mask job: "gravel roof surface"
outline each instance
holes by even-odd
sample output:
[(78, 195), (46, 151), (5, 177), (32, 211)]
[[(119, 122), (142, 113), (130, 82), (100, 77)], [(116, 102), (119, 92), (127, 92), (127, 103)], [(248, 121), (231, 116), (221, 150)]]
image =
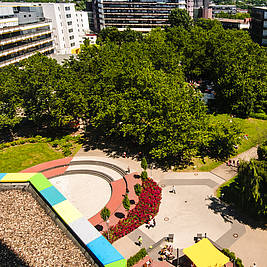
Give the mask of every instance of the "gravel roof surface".
[(90, 266), (87, 260), (78, 248), (63, 232), (45, 212), (29, 192), (17, 190), (0, 191), (0, 266), (78, 266)]

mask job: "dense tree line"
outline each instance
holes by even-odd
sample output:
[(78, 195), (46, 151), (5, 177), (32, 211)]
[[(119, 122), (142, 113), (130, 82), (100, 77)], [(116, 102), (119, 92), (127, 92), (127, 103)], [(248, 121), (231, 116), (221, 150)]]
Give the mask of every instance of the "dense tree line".
[(238, 170), (238, 175), (236, 179), (231, 183), (227, 186), (222, 188), (221, 192), (223, 193), (222, 198), (226, 201), (230, 203), (234, 203), (238, 207), (245, 211), (258, 216), (267, 216), (267, 142), (258, 147), (258, 160), (252, 160), (249, 162), (241, 162), (240, 166)]
[(192, 157), (198, 155), (224, 159), (234, 151), (234, 145), (239, 143), (240, 128), (226, 116), (209, 114), (202, 98), (201, 92), (192, 82), (206, 79), (213, 84), (216, 94), (215, 106), (218, 113), (230, 113), (247, 118), (257, 107), (266, 111), (266, 51), (253, 43), (247, 33), (233, 30), (224, 31), (219, 22), (201, 19), (195, 23), (176, 12), (172, 15), (171, 26), (164, 29), (155, 29), (144, 35), (129, 29), (121, 32), (114, 28), (106, 28), (99, 34), (98, 45), (91, 45), (86, 40), (78, 57), (66, 61), (64, 65), (60, 65), (54, 60), (38, 54), (22, 62), (17, 66), (11, 66), (0, 69), (0, 112), (1, 119), (0, 129), (12, 130), (22, 118), (30, 120), (40, 127), (61, 127), (81, 118), (91, 127), (108, 136), (113, 136), (144, 151), (154, 159), (164, 163), (171, 162), (188, 163)]

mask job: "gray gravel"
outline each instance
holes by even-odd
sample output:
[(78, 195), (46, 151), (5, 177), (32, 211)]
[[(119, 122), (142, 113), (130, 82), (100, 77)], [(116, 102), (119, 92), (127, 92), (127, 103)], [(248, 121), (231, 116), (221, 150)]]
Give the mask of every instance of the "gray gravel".
[(18, 190), (9, 190), (0, 192), (0, 266), (78, 266), (90, 266), (86, 258), (81, 252), (44, 211), (39, 205), (29, 192), (25, 192)]

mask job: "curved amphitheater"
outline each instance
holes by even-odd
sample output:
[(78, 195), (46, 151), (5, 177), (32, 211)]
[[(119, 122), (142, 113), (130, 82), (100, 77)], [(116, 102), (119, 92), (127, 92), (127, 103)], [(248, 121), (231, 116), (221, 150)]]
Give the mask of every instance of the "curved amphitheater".
[(102, 231), (106, 230), (106, 225), (101, 218), (100, 213), (101, 209), (105, 206), (111, 210), (110, 224), (114, 224), (120, 219), (125, 216), (125, 211), (122, 205), (122, 201), (126, 192), (129, 192), (129, 198), (134, 206), (137, 200), (133, 188), (137, 181), (134, 178), (134, 174), (126, 174), (125, 170), (119, 167), (113, 162), (104, 161), (96, 157), (78, 157), (76, 158), (66, 158), (52, 161), (37, 165), (22, 171), (20, 174), (0, 174), (0, 181), (1, 185), (8, 183), (11, 185), (17, 183), (27, 183), (39, 196), (55, 214), (51, 217), (59, 218), (64, 223), (66, 228), (73, 234), (90, 255), (104, 266), (125, 266), (125, 261), (120, 254), (96, 229)]

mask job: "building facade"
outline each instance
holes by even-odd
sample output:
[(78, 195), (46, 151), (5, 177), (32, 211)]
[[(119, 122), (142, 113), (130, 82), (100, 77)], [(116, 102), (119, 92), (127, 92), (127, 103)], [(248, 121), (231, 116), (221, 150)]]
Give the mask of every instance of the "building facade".
[(15, 63), (31, 56), (37, 52), (48, 54), (54, 53), (54, 46), (52, 38), (51, 21), (46, 19), (43, 14), (42, 8), (34, 5), (18, 6), (13, 2), (11, 6), (6, 4), (0, 5), (0, 67)]
[(235, 19), (221, 18), (217, 18), (217, 20), (221, 22), (224, 29), (232, 29), (245, 30), (249, 30), (250, 26), (250, 22), (251, 20), (250, 18), (240, 19)]
[(106, 27), (115, 27), (120, 30), (124, 30), (128, 27), (134, 30), (145, 32), (149, 31), (155, 27), (163, 27), (168, 25), (167, 20), (170, 13), (172, 9), (178, 8), (183, 9), (188, 9), (189, 13), (193, 13), (192, 4), (193, 6), (193, 1), (189, 0), (188, 3), (188, 7), (186, 0), (143, 0), (139, 1), (125, 0), (92, 0), (92, 1), (87, 4), (90, 11), (90, 7), (93, 15), (94, 31), (98, 32)]
[(90, 31), (89, 27), (89, 23), (88, 16), (87, 12), (79, 11), (75, 11), (75, 3), (39, 3), (43, 7), (44, 15), (45, 17), (51, 19), (52, 23), (52, 28), (53, 32), (52, 35), (55, 42), (55, 52), (59, 54), (70, 54), (77, 53), (86, 35)]
[(236, 5), (218, 5), (212, 4), (211, 3), (210, 8), (212, 8), (212, 15), (213, 19), (217, 14), (224, 12), (223, 13), (231, 14), (235, 15), (236, 13)]
[(267, 46), (267, 7), (252, 7), (250, 10), (251, 19), (250, 28), (250, 33), (253, 40), (255, 42), (259, 43), (260, 45)]

